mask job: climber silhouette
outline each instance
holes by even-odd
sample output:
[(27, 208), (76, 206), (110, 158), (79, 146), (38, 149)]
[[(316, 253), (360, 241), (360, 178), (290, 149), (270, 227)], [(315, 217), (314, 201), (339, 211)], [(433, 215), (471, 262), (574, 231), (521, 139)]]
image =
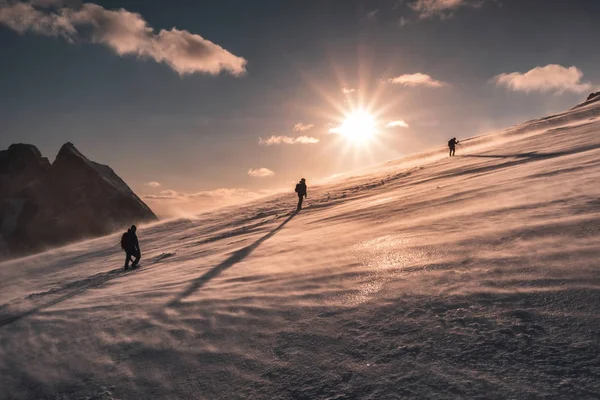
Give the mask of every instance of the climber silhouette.
[(296, 192), (298, 196), (298, 200), (297, 211), (300, 211), (302, 207), (303, 201), (303, 199), (307, 197), (307, 186), (304, 178), (303, 177), (297, 185), (296, 183), (295, 192)]

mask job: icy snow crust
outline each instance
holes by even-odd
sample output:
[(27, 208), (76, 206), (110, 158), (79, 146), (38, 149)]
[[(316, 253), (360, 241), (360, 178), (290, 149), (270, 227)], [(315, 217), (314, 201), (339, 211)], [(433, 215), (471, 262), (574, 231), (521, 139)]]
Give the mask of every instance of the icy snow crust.
[(294, 193), (200, 215), (196, 220), (180, 220), (140, 227), (143, 267), (132, 272), (122, 273), (123, 254), (118, 247), (118, 235), (85, 242), (0, 265), (0, 399), (241, 399), (550, 398), (600, 399), (600, 119), (600, 103), (593, 103), (562, 114), (463, 142), (454, 159), (448, 158), (444, 147), (387, 164), (357, 176), (309, 190), (308, 207), (297, 215), (289, 214), (295, 204)]

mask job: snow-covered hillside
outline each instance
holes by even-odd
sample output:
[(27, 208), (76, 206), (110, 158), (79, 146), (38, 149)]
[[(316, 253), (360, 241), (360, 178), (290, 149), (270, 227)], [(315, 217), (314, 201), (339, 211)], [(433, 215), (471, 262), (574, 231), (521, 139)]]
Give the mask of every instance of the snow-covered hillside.
[(308, 207), (297, 215), (289, 214), (295, 204), (294, 193), (200, 215), (196, 220), (178, 220), (139, 228), (143, 268), (124, 274), (117, 235), (81, 243), (0, 265), (0, 399), (224, 399), (569, 398), (600, 398), (600, 103), (596, 102), (561, 114), (463, 142), (455, 158), (448, 158), (444, 147), (400, 160), (318, 188), (309, 188)]

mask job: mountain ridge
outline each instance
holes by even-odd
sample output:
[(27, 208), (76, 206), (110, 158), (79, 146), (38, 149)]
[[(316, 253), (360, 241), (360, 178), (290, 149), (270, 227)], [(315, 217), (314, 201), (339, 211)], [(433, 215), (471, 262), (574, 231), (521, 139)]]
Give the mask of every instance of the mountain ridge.
[(29, 254), (51, 247), (86, 238), (101, 236), (134, 223), (159, 220), (152, 211), (110, 167), (90, 160), (81, 153), (72, 143), (68, 142), (61, 147), (54, 162), (50, 163), (34, 145), (19, 143), (11, 145), (7, 150), (0, 151), (0, 238), (0, 259)]

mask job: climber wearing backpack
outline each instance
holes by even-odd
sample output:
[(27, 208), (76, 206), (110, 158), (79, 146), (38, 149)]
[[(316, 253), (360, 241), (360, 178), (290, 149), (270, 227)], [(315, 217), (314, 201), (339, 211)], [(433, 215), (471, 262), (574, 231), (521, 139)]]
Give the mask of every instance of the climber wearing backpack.
[(307, 195), (307, 188), (306, 183), (304, 178), (303, 177), (297, 185), (296, 183), (295, 192), (296, 192), (298, 196), (298, 200), (297, 211), (300, 211), (302, 207), (303, 199), (308, 196)]
[(122, 249), (126, 252), (126, 256), (124, 268), (125, 271), (128, 270), (132, 255), (135, 259), (131, 265), (132, 269), (136, 268), (138, 264), (141, 257), (141, 253), (138, 240), (136, 233), (136, 226), (132, 225), (127, 232), (123, 233), (121, 240), (121, 245)]
[(455, 154), (455, 149), (457, 144), (459, 144), (459, 141), (454, 137), (448, 141), (448, 145), (450, 153), (450, 157), (454, 156)]

